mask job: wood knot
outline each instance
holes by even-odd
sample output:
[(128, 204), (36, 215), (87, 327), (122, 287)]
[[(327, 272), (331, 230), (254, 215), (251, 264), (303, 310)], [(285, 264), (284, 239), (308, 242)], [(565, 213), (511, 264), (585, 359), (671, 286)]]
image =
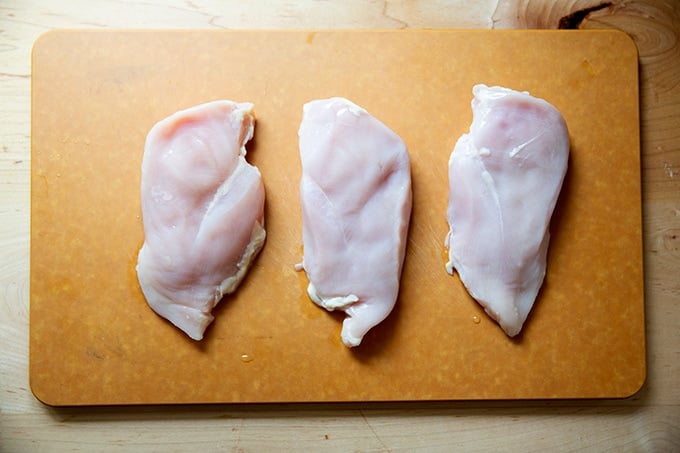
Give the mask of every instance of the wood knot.
[(680, 250), (680, 228), (667, 229), (669, 230), (664, 231), (663, 236), (663, 240), (664, 248), (669, 251), (674, 252)]
[(573, 12), (568, 15), (563, 17), (559, 20), (558, 27), (560, 29), (579, 29), (580, 25), (583, 21), (590, 13), (609, 7), (613, 4), (610, 2), (604, 2), (594, 6), (581, 9)]

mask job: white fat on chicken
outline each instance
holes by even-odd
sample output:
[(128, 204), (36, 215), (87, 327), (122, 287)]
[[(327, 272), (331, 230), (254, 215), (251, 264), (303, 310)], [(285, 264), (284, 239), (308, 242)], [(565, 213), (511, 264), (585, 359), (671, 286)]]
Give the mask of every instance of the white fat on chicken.
[(550, 104), (527, 93), (504, 88), (476, 85), (473, 89), (472, 111), (473, 119), (469, 132), (459, 138), (449, 159), (449, 195), (447, 217), (450, 228), (446, 241), (449, 251), (448, 273), (456, 270), (469, 293), (501, 327), (509, 337), (519, 334), (534, 303), (545, 276), (549, 237), (549, 224), (567, 170), (569, 151), (569, 142), (567, 126), (560, 112)]
[(175, 113), (154, 125), (147, 136), (142, 164), (141, 201), (145, 241), (138, 255), (137, 272), (139, 283), (149, 306), (159, 315), (171, 322), (194, 340), (201, 340), (206, 328), (214, 319), (211, 312), (225, 294), (233, 292), (239, 285), (265, 241), (264, 216), (265, 193), (259, 170), (245, 161), (245, 145), (253, 136), (254, 127), (253, 104), (220, 100), (192, 107)]
[(412, 198), (409, 154), (401, 138), (361, 107), (343, 98), (332, 98), (312, 101), (304, 105), (302, 121), (299, 130), (299, 144), (302, 167), (301, 183), (303, 259), (299, 269), (304, 269), (309, 280), (308, 295), (315, 303), (328, 310), (343, 310), (347, 315), (343, 323), (341, 337), (347, 347), (358, 346), (367, 332), (386, 318), (392, 310), (397, 299), (410, 219)]

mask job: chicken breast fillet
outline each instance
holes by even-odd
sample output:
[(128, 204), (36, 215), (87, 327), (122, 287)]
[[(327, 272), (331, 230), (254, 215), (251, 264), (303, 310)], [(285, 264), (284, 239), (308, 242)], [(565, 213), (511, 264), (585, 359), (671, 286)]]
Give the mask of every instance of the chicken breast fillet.
[(309, 279), (308, 294), (315, 303), (328, 310), (343, 310), (348, 315), (344, 321), (341, 335), (343, 343), (349, 347), (358, 346), (367, 332), (387, 317), (394, 307), (398, 294), (411, 210), (411, 189), (410, 162), (405, 144), (396, 134), (362, 108), (343, 98), (310, 101), (304, 107), (299, 133), (299, 143), (302, 166), (301, 191), (304, 257), (301, 265)]
[(478, 85), (473, 88), (474, 98), (472, 102), (473, 120), (469, 132), (460, 137), (449, 159), (449, 183), (450, 187), (447, 217), (450, 228), (447, 238), (449, 253), (448, 272), (456, 270), (469, 293), (502, 328), (508, 336), (515, 336), (520, 332), (544, 279), (549, 239), (549, 224), (567, 170), (569, 150), (568, 130), (560, 112), (546, 101), (507, 88)]
[(138, 255), (137, 272), (139, 283), (149, 305), (158, 314), (167, 319), (193, 339), (200, 341), (207, 326), (213, 321), (212, 310), (225, 294), (233, 292), (244, 277), (251, 263), (264, 244), (266, 234), (264, 228), (264, 207), (265, 193), (259, 170), (245, 161), (245, 143), (253, 137), (254, 125), (252, 104), (227, 101), (214, 101), (177, 112), (153, 126), (147, 137), (142, 165), (141, 198), (145, 241)]

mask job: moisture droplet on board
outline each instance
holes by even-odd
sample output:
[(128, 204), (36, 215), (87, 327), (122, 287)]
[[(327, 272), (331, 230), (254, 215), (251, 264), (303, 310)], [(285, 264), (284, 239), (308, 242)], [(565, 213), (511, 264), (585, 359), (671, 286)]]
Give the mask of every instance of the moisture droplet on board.
[(240, 356), (240, 360), (245, 363), (248, 363), (253, 361), (254, 359), (251, 355), (247, 354), (243, 354)]
[(472, 319), (475, 324), (479, 324), (481, 320), (479, 316), (475, 315), (472, 318)]

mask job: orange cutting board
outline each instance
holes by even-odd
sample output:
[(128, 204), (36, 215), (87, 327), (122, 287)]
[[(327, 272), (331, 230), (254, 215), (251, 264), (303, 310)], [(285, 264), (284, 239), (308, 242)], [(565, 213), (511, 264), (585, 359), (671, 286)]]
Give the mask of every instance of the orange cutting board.
[[(645, 353), (637, 63), (636, 47), (627, 35), (612, 31), (56, 31), (40, 36), (33, 50), (32, 104), (30, 382), (36, 398), (50, 405), (248, 402), (359, 401), (626, 397), (640, 389), (645, 377)], [(135, 275), (136, 256), (144, 238), (139, 199), (140, 169), (145, 137), (153, 123), (182, 108), (217, 99), (254, 102), (257, 119), (254, 141), (249, 144), (248, 159), (260, 168), (266, 187), (267, 243), (237, 294), (224, 298), (202, 342), (194, 342), (146, 306)], [(445, 273), (447, 162), (456, 139), (469, 129), (471, 90), (475, 83), (506, 86), (547, 99), (564, 114), (571, 136), (570, 166), (552, 223), (547, 278), (521, 336), (510, 340), (465, 291), (458, 277)], [(360, 347), (349, 350), (340, 342), (341, 314), (326, 312), (307, 299), (305, 274), (294, 270), (302, 255), (297, 131), (305, 101), (343, 95), (367, 109), (402, 137), (411, 153), (414, 203), (400, 296), (391, 316), (367, 335)]]

